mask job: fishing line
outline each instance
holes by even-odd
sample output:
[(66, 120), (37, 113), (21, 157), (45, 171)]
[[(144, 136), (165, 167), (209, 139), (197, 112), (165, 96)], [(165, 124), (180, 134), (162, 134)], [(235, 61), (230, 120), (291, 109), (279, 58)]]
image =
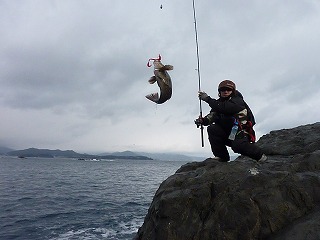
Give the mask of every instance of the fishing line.
[[(201, 91), (201, 84), (200, 67), (200, 61), (199, 50), (198, 35), (197, 24), (196, 13), (195, 4), (195, 0), (193, 0), (193, 10), (194, 26), (195, 36), (196, 48), (197, 64), (198, 82), (198, 91)], [(204, 128), (202, 124), (200, 125), (201, 133), (201, 143), (202, 147), (204, 147), (204, 143), (203, 128)], [(200, 114), (200, 118), (202, 118), (202, 106), (201, 99), (199, 99), (199, 106)]]

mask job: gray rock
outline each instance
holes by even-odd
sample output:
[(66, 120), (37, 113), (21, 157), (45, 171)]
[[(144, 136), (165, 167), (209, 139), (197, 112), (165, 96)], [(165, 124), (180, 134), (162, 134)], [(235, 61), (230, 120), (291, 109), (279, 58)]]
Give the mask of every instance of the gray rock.
[(267, 155), (290, 155), (310, 153), (319, 149), (320, 149), (320, 122), (317, 123), (301, 126), (291, 129), (285, 129), (276, 131), (272, 131), (268, 134), (260, 138), (257, 144), (262, 148)]
[(148, 239), (170, 240), (243, 239), (300, 239), (320, 239), (320, 145), (319, 141), (320, 123), (310, 124), (292, 129), (273, 131), (259, 140), (259, 144), (268, 153), (268, 160), (262, 164), (246, 157), (239, 157), (235, 161), (224, 163), (209, 158), (202, 162), (194, 162), (183, 165), (177, 172), (162, 183), (156, 193), (144, 221), (135, 238), (143, 240)]

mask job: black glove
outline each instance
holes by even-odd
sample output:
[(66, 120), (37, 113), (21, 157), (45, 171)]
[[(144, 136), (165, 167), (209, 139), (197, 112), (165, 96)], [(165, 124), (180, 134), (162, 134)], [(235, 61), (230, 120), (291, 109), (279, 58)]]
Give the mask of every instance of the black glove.
[(203, 92), (204, 91), (199, 91), (198, 94), (199, 99), (203, 101), (207, 102), (210, 98), (207, 93)]
[(202, 124), (203, 126), (204, 119), (201, 117), (197, 118), (199, 119), (194, 120), (194, 122), (197, 126), (198, 129)]

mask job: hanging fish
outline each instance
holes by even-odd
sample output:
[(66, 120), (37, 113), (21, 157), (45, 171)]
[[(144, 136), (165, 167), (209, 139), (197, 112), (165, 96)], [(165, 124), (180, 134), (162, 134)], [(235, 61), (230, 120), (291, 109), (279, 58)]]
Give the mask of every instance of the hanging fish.
[(152, 84), (157, 83), (160, 89), (160, 98), (158, 93), (153, 93), (146, 96), (146, 98), (158, 104), (161, 104), (171, 98), (172, 94), (172, 84), (171, 79), (168, 73), (166, 72), (169, 70), (173, 70), (173, 66), (169, 65), (163, 65), (161, 62), (161, 58), (160, 53), (158, 58), (150, 58), (147, 64), (148, 67), (151, 67), (150, 61), (153, 60), (154, 70), (154, 76), (153, 76), (149, 79), (149, 83)]

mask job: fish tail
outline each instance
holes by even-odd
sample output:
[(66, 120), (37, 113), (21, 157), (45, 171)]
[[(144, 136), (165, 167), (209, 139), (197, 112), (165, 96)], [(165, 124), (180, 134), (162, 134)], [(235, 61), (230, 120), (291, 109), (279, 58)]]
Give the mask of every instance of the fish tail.
[(152, 93), (150, 94), (145, 96), (146, 98), (156, 103), (158, 103), (159, 98), (159, 94), (157, 93)]

